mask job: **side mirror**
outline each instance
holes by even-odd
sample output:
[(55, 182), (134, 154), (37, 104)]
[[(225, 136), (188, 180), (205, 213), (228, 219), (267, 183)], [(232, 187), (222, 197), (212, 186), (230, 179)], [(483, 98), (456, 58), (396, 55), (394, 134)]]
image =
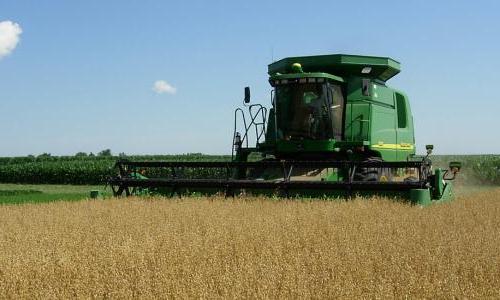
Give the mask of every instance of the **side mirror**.
[(425, 148), (426, 146), (427, 154), (429, 155), (431, 154), (434, 148), (434, 146), (432, 145), (426, 145)]
[[(456, 178), (457, 174), (458, 173), (459, 173), (462, 166), (461, 162), (454, 161), (449, 163), (449, 170), (445, 171), (443, 178), (445, 180), (453, 180)], [(452, 175), (449, 175), (450, 174)]]
[(245, 87), (244, 92), (244, 103), (249, 103), (251, 98), (250, 87)]
[(455, 173), (460, 171), (460, 170), (462, 166), (461, 162), (454, 161), (449, 163), (449, 169), (453, 172)]

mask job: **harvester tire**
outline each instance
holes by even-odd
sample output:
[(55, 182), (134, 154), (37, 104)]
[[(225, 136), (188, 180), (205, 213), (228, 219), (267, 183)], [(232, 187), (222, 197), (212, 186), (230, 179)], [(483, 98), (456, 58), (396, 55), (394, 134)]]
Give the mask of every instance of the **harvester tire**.
[[(388, 181), (392, 181), (392, 174), (391, 170), (371, 168), (361, 168), (356, 171), (354, 176), (354, 180), (359, 181), (367, 182)], [(362, 161), (365, 162), (382, 162), (383, 160), (379, 157), (369, 157)]]

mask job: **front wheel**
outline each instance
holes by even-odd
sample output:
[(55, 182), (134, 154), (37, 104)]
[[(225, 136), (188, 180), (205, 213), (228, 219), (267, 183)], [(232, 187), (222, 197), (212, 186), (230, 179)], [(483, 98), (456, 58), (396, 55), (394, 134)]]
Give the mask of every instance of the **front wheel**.
[[(387, 168), (360, 168), (355, 171), (354, 178), (355, 181), (370, 182), (379, 182), (377, 181), (383, 182), (392, 181), (392, 170)], [(380, 157), (369, 157), (365, 159), (362, 161), (366, 163), (379, 162), (384, 162)]]

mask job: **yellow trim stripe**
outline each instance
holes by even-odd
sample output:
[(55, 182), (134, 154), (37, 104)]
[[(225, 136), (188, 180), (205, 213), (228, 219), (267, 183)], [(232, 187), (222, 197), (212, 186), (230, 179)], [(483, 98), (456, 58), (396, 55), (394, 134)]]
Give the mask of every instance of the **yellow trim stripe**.
[(390, 144), (378, 143), (380, 144), (375, 144), (371, 145), (371, 148), (377, 149), (381, 149), (400, 150), (413, 150), (415, 145), (403, 143), (399, 144)]

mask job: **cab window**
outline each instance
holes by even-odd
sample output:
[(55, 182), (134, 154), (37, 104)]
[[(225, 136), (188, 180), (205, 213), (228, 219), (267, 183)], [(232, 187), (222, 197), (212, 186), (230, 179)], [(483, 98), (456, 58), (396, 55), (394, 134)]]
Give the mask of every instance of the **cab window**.
[(407, 126), (407, 114), (406, 101), (405, 97), (401, 94), (397, 93), (395, 93), (396, 99), (397, 110), (398, 128), (406, 128)]

